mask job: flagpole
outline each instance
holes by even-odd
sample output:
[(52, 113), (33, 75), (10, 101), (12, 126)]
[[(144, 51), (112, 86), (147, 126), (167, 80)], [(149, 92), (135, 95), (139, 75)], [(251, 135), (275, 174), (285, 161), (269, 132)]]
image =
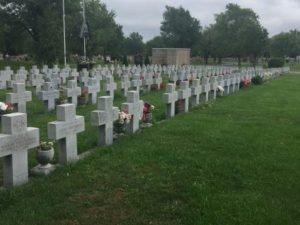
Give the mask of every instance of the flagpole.
[[(83, 38), (84, 52), (84, 61), (86, 61), (86, 38), (84, 33)], [(85, 0), (83, 0), (83, 21), (84, 27), (86, 23), (85, 10)]]
[(63, 8), (63, 36), (64, 52), (64, 65), (66, 68), (67, 63), (66, 56), (66, 31), (65, 16), (65, 0), (62, 0)]

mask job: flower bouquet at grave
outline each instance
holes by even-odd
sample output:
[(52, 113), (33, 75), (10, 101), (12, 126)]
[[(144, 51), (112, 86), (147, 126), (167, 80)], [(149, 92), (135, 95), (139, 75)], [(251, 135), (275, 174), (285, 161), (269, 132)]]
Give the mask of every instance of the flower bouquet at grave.
[(242, 79), (240, 83), (240, 87), (244, 88), (249, 86), (250, 84), (250, 80), (249, 80), (245, 78), (243, 79)]
[(114, 124), (114, 131), (117, 133), (124, 133), (126, 130), (127, 124), (129, 124), (131, 119), (132, 119), (132, 115), (127, 112), (123, 111), (120, 111), (118, 114), (118, 118), (116, 122)]
[(13, 111), (13, 106), (9, 103), (0, 102), (0, 115), (9, 114), (7, 113), (12, 113)]
[(151, 123), (152, 121), (152, 112), (155, 108), (155, 106), (150, 104), (147, 102), (145, 102), (143, 108), (143, 112), (142, 121), (145, 123)]
[(54, 144), (52, 141), (41, 141), (39, 146), (37, 148), (38, 150), (45, 151), (49, 150), (53, 148)]

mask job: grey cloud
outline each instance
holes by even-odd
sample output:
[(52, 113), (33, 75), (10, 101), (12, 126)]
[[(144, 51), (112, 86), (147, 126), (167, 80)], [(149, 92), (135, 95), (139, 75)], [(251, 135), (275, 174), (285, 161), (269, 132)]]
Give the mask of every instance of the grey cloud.
[(227, 3), (236, 3), (245, 8), (252, 8), (259, 16), (261, 24), (266, 28), (271, 36), (275, 34), (293, 29), (300, 29), (300, 25), (299, 21), (300, 15), (300, 0), (234, 0), (230, 1), (218, 0), (102, 0), (110, 10), (114, 10), (116, 14), (116, 21), (123, 26), (124, 33), (127, 35), (132, 32), (138, 32), (143, 35), (144, 40), (148, 40), (159, 34), (161, 21), (163, 20), (162, 15), (165, 9), (165, 5), (176, 6), (176, 7), (181, 6), (189, 10), (192, 16), (200, 20), (202, 26), (207, 26), (210, 24), (214, 23), (214, 15), (224, 11)]

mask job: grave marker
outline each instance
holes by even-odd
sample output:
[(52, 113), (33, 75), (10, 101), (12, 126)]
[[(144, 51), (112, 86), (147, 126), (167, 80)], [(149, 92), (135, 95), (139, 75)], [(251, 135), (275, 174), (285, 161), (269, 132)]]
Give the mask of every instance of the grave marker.
[(38, 97), (39, 99), (44, 101), (44, 108), (46, 112), (49, 111), (54, 110), (55, 108), (55, 100), (59, 98), (59, 91), (54, 88), (54, 86), (53, 82), (45, 82), (42, 87), (42, 90), (38, 92)]
[(117, 84), (114, 81), (114, 80), (113, 76), (109, 76), (105, 78), (107, 79), (106, 80), (105, 89), (106, 93), (114, 99), (114, 92), (117, 88)]
[(62, 164), (66, 164), (70, 162), (76, 161), (78, 159), (77, 150), (77, 134), (85, 130), (84, 116), (76, 116), (76, 106), (73, 104), (65, 104), (57, 106), (57, 121), (52, 122), (48, 123), (48, 128), (47, 126), (48, 133), (48, 137), (52, 139), (58, 140), (59, 156), (59, 162)]
[(193, 107), (197, 106), (199, 103), (200, 99), (200, 95), (202, 92), (202, 86), (200, 86), (200, 79), (196, 79), (192, 81), (191, 93), (192, 97), (192, 103), (191, 101), (192, 107)]
[(176, 85), (172, 83), (170, 83), (169, 85), (168, 83), (166, 90), (167, 92), (163, 94), (163, 99), (166, 104), (166, 117), (170, 118), (175, 116), (175, 103), (178, 99), (178, 92), (176, 90)]
[(189, 81), (181, 81), (180, 84), (180, 88), (178, 92), (178, 99), (183, 101), (184, 106), (182, 110), (184, 111), (182, 112), (188, 112), (189, 106), (189, 97), (191, 97), (191, 88), (189, 88)]
[(89, 102), (92, 104), (96, 104), (97, 99), (97, 95), (99, 91), (100, 93), (100, 86), (96, 78), (89, 78), (87, 84), (88, 84), (87, 87), (88, 92), (89, 96)]
[(6, 96), (6, 101), (12, 104), (14, 104), (15, 111), (19, 112), (26, 113), (26, 102), (31, 101), (32, 101), (32, 94), (30, 91), (26, 91), (25, 88), (25, 83), (15, 83), (13, 86), (13, 93), (7, 93)]
[(65, 91), (65, 93), (68, 98), (68, 102), (76, 105), (74, 106), (77, 106), (78, 99), (78, 96), (82, 95), (81, 94), (81, 88), (77, 86), (77, 81), (75, 80), (68, 80), (67, 87), (64, 91)]
[(128, 128), (129, 133), (135, 133), (139, 128), (139, 121), (141, 117), (141, 115), (143, 111), (143, 101), (139, 99), (139, 92), (135, 91), (129, 91), (127, 94), (127, 102), (122, 104), (122, 109), (123, 111), (132, 115), (132, 119), (130, 121)]
[(21, 185), (28, 182), (28, 150), (35, 147), (39, 146), (39, 129), (37, 128), (27, 127), (27, 115), (24, 113), (10, 113), (12, 114), (2, 115), (2, 132), (0, 135), (0, 157), (4, 157), (3, 163), (4, 181), (4, 186), (9, 187)]
[(92, 126), (97, 126), (98, 128), (99, 135), (98, 137), (98, 141), (99, 145), (111, 145), (113, 142), (113, 124), (118, 118), (118, 114), (119, 110), (117, 107), (113, 107), (113, 97), (109, 96), (98, 97), (97, 110), (91, 112), (91, 120)]

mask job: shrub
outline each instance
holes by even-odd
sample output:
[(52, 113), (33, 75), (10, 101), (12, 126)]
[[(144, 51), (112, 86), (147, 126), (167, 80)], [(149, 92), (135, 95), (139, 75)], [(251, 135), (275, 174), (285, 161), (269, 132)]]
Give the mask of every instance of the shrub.
[(253, 84), (257, 85), (261, 85), (263, 82), (263, 78), (261, 76), (257, 75), (253, 77), (251, 81), (252, 81)]
[(274, 68), (283, 67), (284, 65), (284, 59), (282, 58), (271, 58), (268, 62), (268, 67), (270, 68)]

